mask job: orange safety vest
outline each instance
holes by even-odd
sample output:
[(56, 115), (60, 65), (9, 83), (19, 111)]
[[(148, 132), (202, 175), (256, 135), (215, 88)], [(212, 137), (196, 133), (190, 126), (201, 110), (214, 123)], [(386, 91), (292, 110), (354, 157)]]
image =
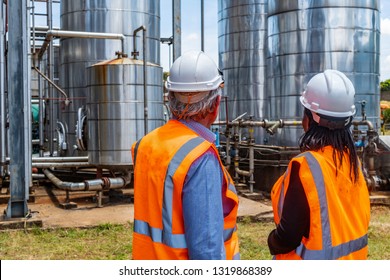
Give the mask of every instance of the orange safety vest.
[(133, 245), (133, 259), (189, 259), (182, 212), (182, 192), (186, 175), (192, 163), (212, 147), (219, 161), (224, 174), (224, 186), (227, 186), (224, 195), (236, 203), (229, 214), (224, 217), (224, 242), (227, 259), (239, 259), (237, 228), (236, 222), (238, 207), (238, 197), (232, 179), (222, 164), (215, 146), (211, 143), (200, 137), (193, 131), (178, 121), (170, 120), (167, 124), (151, 132), (132, 146), (132, 152), (134, 167), (134, 222)]
[(301, 243), (295, 250), (285, 254), (275, 255), (276, 259), (313, 259), (324, 260), (347, 259), (367, 259), (368, 249), (368, 238), (367, 234), (370, 217), (370, 202), (368, 190), (362, 172), (359, 167), (359, 173), (355, 184), (351, 181), (350, 166), (347, 154), (343, 159), (342, 166), (337, 166), (337, 175), (332, 155), (333, 151), (332, 146), (327, 146), (321, 151), (303, 153), (292, 159), (285, 174), (278, 179), (271, 192), (271, 196), (275, 223), (279, 224), (283, 208), (284, 199), (289, 185), (291, 166), (294, 161), (300, 164), (299, 175), (308, 201), (310, 212), (310, 230), (308, 238), (303, 237)]

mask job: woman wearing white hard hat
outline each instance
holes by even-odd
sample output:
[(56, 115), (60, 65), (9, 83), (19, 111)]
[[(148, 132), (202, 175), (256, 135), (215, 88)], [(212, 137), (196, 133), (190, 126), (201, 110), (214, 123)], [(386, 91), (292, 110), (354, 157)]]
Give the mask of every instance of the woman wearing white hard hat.
[(368, 191), (355, 148), (350, 129), (355, 109), (354, 101), (355, 91), (352, 82), (342, 73), (336, 70), (326, 70), (311, 78), (300, 99), (304, 108), (303, 127), (305, 132), (298, 142), (302, 153), (291, 160), (286, 172), (274, 185), (271, 193), (276, 229), (271, 232), (268, 238), (268, 245), (271, 253), (277, 259), (367, 259), (368, 249), (367, 235), (370, 216), (370, 203)]
[(132, 150), (134, 166), (134, 214), (133, 259), (239, 259), (238, 239), (236, 229), (236, 221), (238, 206), (238, 198), (231, 178), (222, 164), (214, 143), (216, 135), (209, 130), (218, 115), (223, 83), (222, 74), (214, 63), (204, 52), (192, 51), (182, 55), (173, 63), (166, 84), (170, 110), (173, 116), (166, 124), (148, 134), (134, 144)]

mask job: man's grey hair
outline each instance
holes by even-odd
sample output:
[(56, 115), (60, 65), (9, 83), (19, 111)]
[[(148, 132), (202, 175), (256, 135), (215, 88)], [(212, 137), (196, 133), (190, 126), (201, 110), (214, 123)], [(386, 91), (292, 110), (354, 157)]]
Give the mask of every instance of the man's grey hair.
[(183, 103), (176, 99), (174, 92), (169, 92), (168, 95), (169, 107), (172, 114), (175, 118), (179, 119), (187, 120), (191, 119), (196, 121), (203, 118), (207, 115), (215, 110), (217, 98), (221, 93), (221, 87), (211, 91), (207, 94), (205, 98), (200, 101), (196, 103), (191, 104)]

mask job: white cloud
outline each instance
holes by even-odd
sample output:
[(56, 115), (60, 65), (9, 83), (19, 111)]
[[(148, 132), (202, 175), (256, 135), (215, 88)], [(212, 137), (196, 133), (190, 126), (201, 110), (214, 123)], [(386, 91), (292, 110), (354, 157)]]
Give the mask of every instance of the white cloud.
[(191, 41), (195, 41), (199, 40), (199, 34), (194, 32), (189, 34), (185, 37), (185, 40), (189, 43), (187, 44), (191, 45)]
[(380, 66), (381, 66), (380, 73), (380, 80), (383, 81), (389, 79), (390, 79), (390, 55), (385, 55), (387, 56), (382, 56), (383, 58), (381, 59)]
[(381, 19), (381, 33), (384, 34), (390, 35), (390, 18), (383, 18), (385, 19)]
[(182, 54), (188, 51), (193, 50), (200, 50), (201, 43), (200, 42), (200, 34), (196, 32), (192, 32), (187, 34), (182, 34), (182, 40), (181, 42), (182, 46), (181, 52)]

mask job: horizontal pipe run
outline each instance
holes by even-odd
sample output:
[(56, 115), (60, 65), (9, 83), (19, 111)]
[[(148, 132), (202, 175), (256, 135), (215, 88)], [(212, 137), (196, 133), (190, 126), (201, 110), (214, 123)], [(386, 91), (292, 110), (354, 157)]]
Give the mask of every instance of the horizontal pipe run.
[(71, 191), (100, 191), (104, 190), (121, 188), (126, 186), (130, 182), (130, 178), (121, 177), (113, 178), (109, 178), (105, 177), (98, 179), (86, 180), (82, 182), (66, 182), (61, 180), (52, 173), (48, 169), (44, 169), (43, 171), (47, 178), (58, 188), (62, 190)]
[(32, 162), (88, 162), (88, 156), (82, 156), (78, 157), (34, 157), (32, 158)]
[(41, 174), (33, 173), (32, 175), (32, 179), (43, 179), (47, 177), (43, 174)]
[[(74, 165), (80, 164), (78, 165), (86, 165), (84, 164), (88, 163), (88, 157), (32, 157), (32, 163), (41, 164), (39, 163), (50, 164), (54, 164), (61, 163), (59, 164), (71, 163)], [(8, 156), (6, 159), (6, 164), (9, 164), (10, 160), (10, 159)]]
[(55, 167), (66, 168), (70, 168), (75, 167), (73, 168), (86, 167), (94, 167), (94, 165), (90, 164), (87, 162), (32, 162), (32, 167), (41, 168), (51, 168)]
[(288, 160), (264, 160), (254, 159), (254, 163), (258, 165), (264, 165), (269, 167), (270, 166), (282, 166), (287, 167), (290, 161)]
[(42, 45), (38, 54), (38, 59), (40, 60), (45, 52), (49, 44), (53, 37), (70, 38), (76, 38), (99, 39), (106, 39), (121, 40), (122, 42), (121, 50), (123, 54), (125, 50), (125, 38), (126, 38), (123, 34), (111, 33), (88, 32), (73, 31), (55, 30), (49, 30), (46, 35), (45, 41)]
[(282, 120), (274, 121), (262, 120), (264, 121), (243, 120), (239, 116), (239, 118), (231, 122), (221, 121), (213, 123), (213, 125), (225, 126), (230, 127), (241, 127), (239, 128), (248, 127), (263, 127), (269, 135), (274, 135), (276, 130), (279, 128), (283, 128), (285, 126), (301, 126), (303, 122), (299, 121), (291, 120), (286, 121)]
[(53, 174), (46, 170), (44, 170), (44, 172), (46, 176), (54, 185), (60, 189), (64, 190), (75, 191), (85, 191), (86, 187), (84, 182), (75, 183), (73, 182), (64, 182), (62, 181), (58, 178), (53, 175)]
[(276, 124), (280, 124), (280, 127), (287, 126), (299, 126), (303, 123), (300, 121), (296, 121), (292, 120), (286, 121), (282, 120), (274, 121), (269, 121), (265, 120), (263, 121), (238, 121), (230, 122), (222, 121), (214, 122), (213, 125), (225, 126), (226, 125), (232, 126), (249, 127), (262, 127), (267, 128), (265, 127), (270, 127)]

